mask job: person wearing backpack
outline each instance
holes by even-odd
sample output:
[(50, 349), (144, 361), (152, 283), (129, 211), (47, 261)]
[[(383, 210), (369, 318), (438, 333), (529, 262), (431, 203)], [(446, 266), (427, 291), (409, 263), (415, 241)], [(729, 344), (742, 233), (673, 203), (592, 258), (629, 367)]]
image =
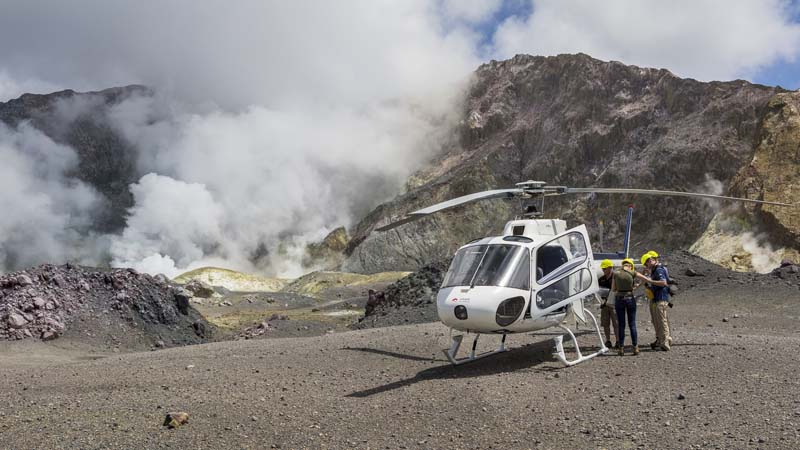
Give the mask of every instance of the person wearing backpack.
[(618, 354), (624, 356), (624, 347), (626, 315), (630, 332), (634, 355), (638, 355), (640, 351), (638, 345), (638, 336), (636, 324), (636, 300), (633, 294), (635, 278), (643, 277), (634, 270), (634, 263), (632, 259), (627, 258), (622, 261), (622, 269), (613, 273), (611, 291), (615, 293), (615, 307), (619, 329), (618, 339), (619, 343)]
[(668, 317), (668, 311), (670, 299), (669, 284), (669, 279), (667, 271), (665, 267), (659, 263), (657, 252), (650, 251), (641, 256), (641, 262), (649, 272), (650, 276), (645, 278), (645, 282), (648, 283), (653, 294), (653, 298), (650, 302), (651, 317), (656, 334), (656, 341), (650, 344), (652, 349), (660, 348), (660, 349), (668, 352), (671, 348), (672, 337), (671, 339)]

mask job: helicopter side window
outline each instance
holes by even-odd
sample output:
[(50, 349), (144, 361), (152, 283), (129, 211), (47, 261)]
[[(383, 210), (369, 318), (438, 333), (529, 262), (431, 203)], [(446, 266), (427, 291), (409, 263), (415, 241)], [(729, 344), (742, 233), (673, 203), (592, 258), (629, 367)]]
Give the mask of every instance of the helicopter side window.
[(585, 268), (577, 272), (573, 273), (543, 289), (537, 293), (536, 304), (539, 309), (545, 309), (566, 299), (589, 289), (592, 284), (592, 274), (589, 270)]
[(540, 280), (568, 261), (565, 250), (561, 246), (549, 244), (538, 249), (537, 256), (537, 281)]
[(582, 234), (577, 232), (572, 232), (553, 240), (540, 247), (537, 251), (536, 259), (537, 267), (537, 282), (541, 284), (545, 284), (550, 281), (564, 275), (586, 261), (588, 254), (588, 249)]

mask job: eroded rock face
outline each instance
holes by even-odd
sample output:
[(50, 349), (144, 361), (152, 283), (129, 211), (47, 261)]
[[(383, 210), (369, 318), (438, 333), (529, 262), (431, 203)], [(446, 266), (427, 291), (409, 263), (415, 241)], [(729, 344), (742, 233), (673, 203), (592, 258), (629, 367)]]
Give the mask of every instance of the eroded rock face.
[[(739, 171), (733, 183), (731, 191), (736, 194), (756, 199), (800, 205), (800, 92), (780, 93), (769, 100), (767, 111), (761, 124), (755, 155), (750, 163)], [(762, 207), (751, 207), (749, 210), (756, 220), (765, 224), (764, 228), (772, 236), (775, 243), (796, 249), (800, 248), (800, 208), (789, 208), (766, 205)]]
[[(431, 261), (450, 258), (458, 247), (475, 238), (500, 233), (503, 224), (517, 212), (517, 202), (489, 201), (408, 224), (386, 233), (373, 233), (374, 228), (414, 210), (448, 199), (482, 190), (512, 187), (517, 182), (530, 179), (577, 187), (640, 187), (675, 190), (709, 191), (706, 180), (716, 180), (724, 192), (740, 168), (752, 160), (759, 123), (772, 96), (783, 90), (740, 81), (704, 83), (676, 77), (666, 70), (649, 69), (592, 59), (584, 54), (541, 57), (518, 55), (513, 59), (485, 64), (476, 71), (454, 138), (431, 165), (414, 176), (413, 188), (393, 201), (378, 207), (354, 228), (343, 267), (347, 271), (413, 270)], [(716, 211), (707, 203), (689, 199), (597, 195), (548, 199), (545, 214), (565, 219), (571, 227), (585, 222), (589, 228), (595, 251), (621, 249), (626, 205), (635, 203), (633, 253), (650, 249), (667, 250), (687, 247), (700, 236)]]
[[(699, 240), (692, 246), (691, 251), (723, 266), (740, 271), (754, 270), (764, 273), (778, 267), (782, 259), (800, 260), (800, 209), (765, 205), (729, 209), (719, 212)], [(748, 164), (741, 168), (732, 181), (731, 195), (769, 201), (800, 205), (800, 92), (779, 93), (769, 100), (766, 111), (760, 124), (754, 156)]]

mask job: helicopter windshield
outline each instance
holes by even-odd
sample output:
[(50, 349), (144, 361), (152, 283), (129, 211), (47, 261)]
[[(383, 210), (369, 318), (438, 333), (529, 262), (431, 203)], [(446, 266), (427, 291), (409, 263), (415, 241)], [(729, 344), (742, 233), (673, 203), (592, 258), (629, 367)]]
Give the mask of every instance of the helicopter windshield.
[(442, 287), (463, 286), (496, 286), (530, 290), (530, 253), (526, 247), (503, 244), (495, 245), (480, 245), (463, 248), (457, 252), (445, 277)]

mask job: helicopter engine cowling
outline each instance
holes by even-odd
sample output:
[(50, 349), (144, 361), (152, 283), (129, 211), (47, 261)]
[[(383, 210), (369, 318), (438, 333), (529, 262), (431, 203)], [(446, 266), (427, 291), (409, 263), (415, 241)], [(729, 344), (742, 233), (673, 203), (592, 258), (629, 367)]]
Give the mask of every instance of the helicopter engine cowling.
[(530, 291), (506, 287), (486, 286), (457, 286), (453, 287), (442, 288), (437, 295), (437, 310), (440, 320), (447, 326), (457, 330), (484, 333), (499, 332), (514, 332), (522, 320), (530, 297)]

